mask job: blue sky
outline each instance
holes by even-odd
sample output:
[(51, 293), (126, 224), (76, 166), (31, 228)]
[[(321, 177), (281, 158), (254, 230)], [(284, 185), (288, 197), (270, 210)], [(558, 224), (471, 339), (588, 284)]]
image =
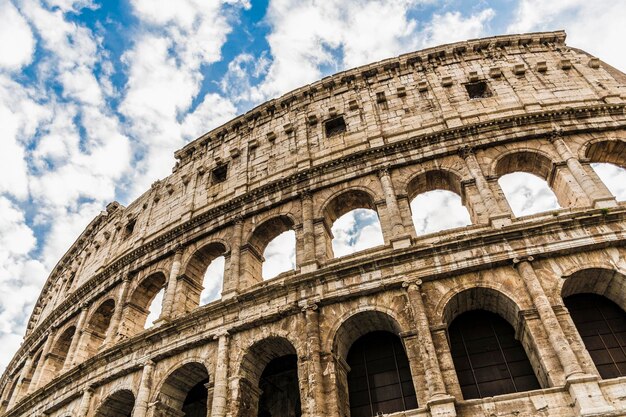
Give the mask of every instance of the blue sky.
[[(113, 199), (128, 204), (155, 181), (171, 172), (174, 151), (196, 137), (260, 103), (329, 74), (380, 59), (442, 43), (504, 33), (565, 29), (568, 33), (568, 43), (588, 51), (624, 71), (626, 64), (622, 43), (626, 35), (626, 2), (602, 0), (494, 0), (472, 1), (401, 0), (393, 1), (339, 0), (310, 1), (278, 0), (249, 1), (243, 0), (0, 0), (0, 177), (0, 370), (18, 347), (29, 315), (47, 274), (89, 221)], [(378, 243), (373, 217), (363, 213), (340, 222), (338, 250), (348, 254), (365, 243)], [(459, 203), (452, 196), (437, 195), (415, 221), (421, 231), (430, 232), (444, 225), (436, 214)], [(521, 207), (532, 207), (539, 200), (544, 208), (552, 204), (536, 188), (517, 182), (512, 187), (526, 187)], [(454, 227), (468, 223), (463, 213), (454, 216)], [(618, 173), (607, 173), (616, 182)]]

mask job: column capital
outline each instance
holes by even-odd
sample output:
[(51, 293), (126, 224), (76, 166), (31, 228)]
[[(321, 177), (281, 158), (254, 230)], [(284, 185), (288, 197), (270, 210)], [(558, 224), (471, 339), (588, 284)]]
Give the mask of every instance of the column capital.
[(307, 199), (311, 199), (312, 197), (312, 193), (310, 189), (309, 188), (305, 188), (299, 192), (299, 197), (304, 200)]
[(230, 335), (231, 334), (227, 331), (229, 330), (222, 330), (213, 335), (212, 339), (214, 340), (218, 340), (223, 337), (229, 337)]
[(318, 304), (313, 302), (314, 303), (308, 303), (303, 306), (301, 310), (302, 312), (311, 311), (317, 311), (319, 307)]
[(176, 245), (175, 250), (175, 254), (180, 255), (182, 255), (183, 252), (185, 248), (186, 247), (182, 244), (180, 243)]
[(380, 178), (384, 177), (389, 176), (389, 165), (388, 167), (387, 165), (382, 167), (377, 170), (377, 174)]
[(415, 288), (419, 289), (423, 283), (423, 281), (422, 280), (418, 278), (418, 279), (404, 281), (402, 284), (402, 287), (408, 290), (408, 289), (412, 289)]
[(83, 311), (87, 310), (89, 308), (90, 304), (89, 302), (84, 302), (80, 304), (80, 310)]
[(535, 259), (534, 257), (529, 255), (529, 256), (516, 257), (512, 260), (514, 268), (515, 267), (517, 267), (520, 263), (525, 262), (532, 263)]
[(474, 155), (475, 151), (474, 147), (467, 145), (463, 145), (465, 146), (460, 147), (458, 151), (459, 155), (464, 159), (468, 158), (469, 156)]
[(550, 137), (549, 138), (550, 142), (553, 142), (558, 139), (562, 138), (563, 134), (563, 131), (562, 127), (554, 123), (552, 123), (552, 129), (550, 133)]

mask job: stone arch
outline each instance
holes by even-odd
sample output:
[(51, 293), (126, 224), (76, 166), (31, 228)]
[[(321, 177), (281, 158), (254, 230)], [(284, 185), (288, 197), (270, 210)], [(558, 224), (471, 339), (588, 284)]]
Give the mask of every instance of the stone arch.
[[(467, 203), (463, 190), (462, 179), (459, 174), (448, 169), (433, 169), (420, 172), (410, 178), (407, 184), (406, 189), (409, 202), (413, 203), (414, 199), (422, 194), (434, 191), (446, 191), (455, 194), (461, 199), (461, 203), (467, 211), (472, 223), (479, 223), (479, 214), (474, 207)], [(412, 215), (414, 210), (411, 208)]]
[(588, 159), (591, 163), (609, 163), (617, 166), (626, 169), (626, 141), (619, 139), (608, 139), (602, 138), (587, 142), (581, 149), (581, 159), (584, 158)]
[(74, 324), (72, 324), (63, 329), (56, 338), (48, 355), (46, 366), (51, 372), (53, 376), (58, 374), (62, 369), (67, 360), (72, 360), (68, 357), (69, 349), (76, 332), (76, 328)]
[(82, 348), (85, 352), (85, 356), (88, 358), (94, 356), (102, 345), (106, 337), (114, 311), (116, 307), (114, 299), (109, 298), (100, 303), (100, 304), (91, 315), (84, 330), (86, 339)]
[[(278, 336), (268, 336), (254, 343), (246, 349), (240, 363), (239, 374), (238, 400), (241, 416), (257, 417), (262, 409), (281, 407), (279, 413), (289, 411), (283, 415), (301, 414), (302, 406), (300, 396), (300, 376), (298, 370), (298, 355), (295, 347), (287, 338)], [(283, 390), (282, 395), (271, 389), (271, 384)], [(281, 370), (280, 374), (274, 373), (277, 369)], [(282, 401), (274, 401), (278, 398)]]
[(263, 255), (266, 248), (269, 243), (284, 232), (292, 230), (295, 231), (296, 223), (292, 216), (284, 214), (280, 214), (269, 218), (261, 222), (249, 233), (241, 252), (243, 268), (240, 272), (245, 286), (253, 285), (254, 283), (262, 281), (262, 267), (265, 259)]
[(588, 293), (600, 295), (605, 297), (618, 305), (622, 310), (626, 311), (626, 274), (623, 273), (613, 268), (599, 267), (593, 267), (575, 270), (562, 278), (565, 278), (561, 285), (561, 296), (563, 299), (569, 296), (577, 294)]
[(388, 241), (383, 228), (376, 202), (376, 198), (372, 191), (365, 187), (352, 187), (336, 192), (327, 199), (321, 207), (321, 218), (324, 226), (323, 228), (324, 234), (323, 238), (326, 243), (326, 255), (329, 259), (335, 257), (332, 243), (334, 238), (332, 228), (336, 220), (348, 213), (358, 209), (365, 209), (374, 211), (378, 219), (385, 242)]
[(125, 307), (124, 318), (122, 325), (122, 333), (128, 337), (143, 331), (149, 312), (149, 308), (151, 303), (156, 296), (166, 285), (166, 275), (160, 271), (151, 274), (139, 281), (129, 297)]
[[(538, 320), (533, 320), (532, 326), (522, 313), (521, 305), (512, 297), (499, 289), (483, 286), (476, 287), (464, 288), (450, 291), (441, 301), (437, 309), (437, 315), (449, 330), (452, 323), (462, 315), (469, 315), (474, 312), (484, 311), (500, 317), (512, 327), (515, 339), (519, 341), (533, 369), (534, 375), (542, 386), (548, 386), (550, 379), (547, 372), (548, 366), (544, 363), (545, 355), (540, 354), (537, 342), (538, 340), (536, 327), (541, 325)], [(454, 356), (453, 347), (451, 346), (452, 355)]]
[(110, 394), (104, 399), (96, 410), (95, 417), (131, 417), (132, 412), (135, 404), (135, 397), (131, 390), (127, 389), (120, 389)]
[(175, 302), (183, 311), (188, 312), (192, 310), (200, 305), (201, 294), (204, 288), (204, 279), (207, 269), (214, 260), (221, 256), (226, 256), (229, 251), (228, 246), (222, 241), (217, 241), (213, 241), (207, 242), (196, 248), (183, 263), (181, 274), (178, 278), (177, 298)]
[[(402, 385), (411, 387), (409, 395), (411, 399), (410, 404), (406, 409), (394, 409), (393, 411), (404, 411), (408, 409), (417, 407), (417, 400), (416, 395), (419, 370), (416, 366), (414, 356), (416, 346), (408, 347), (401, 336), (407, 329), (401, 325), (400, 318), (389, 309), (371, 308), (363, 308), (356, 311), (352, 310), (335, 323), (331, 339), (332, 343), (331, 350), (334, 354), (335, 379), (337, 396), (337, 405), (340, 415), (348, 415), (352, 406), (349, 395), (350, 389), (351, 370), (348, 362), (355, 344), (368, 343), (365, 339), (370, 335), (376, 335), (386, 341), (390, 339), (390, 343), (395, 339), (403, 351), (398, 353), (406, 363), (408, 374), (402, 373), (408, 380), (402, 381)], [(399, 385), (401, 381), (396, 381)]]
[(501, 178), (505, 175), (520, 172), (534, 175), (544, 181), (550, 189), (556, 198), (560, 207), (573, 207), (577, 202), (579, 196), (584, 194), (574, 179), (562, 170), (556, 167), (555, 162), (551, 156), (538, 150), (532, 149), (520, 149), (507, 152), (501, 155), (493, 162), (492, 171), (497, 178)]
[(206, 416), (210, 411), (211, 406), (210, 401), (212, 399), (207, 388), (209, 381), (209, 373), (207, 368), (203, 363), (194, 360), (190, 360), (182, 364), (177, 364), (175, 368), (169, 372), (156, 391), (155, 408), (157, 415)]

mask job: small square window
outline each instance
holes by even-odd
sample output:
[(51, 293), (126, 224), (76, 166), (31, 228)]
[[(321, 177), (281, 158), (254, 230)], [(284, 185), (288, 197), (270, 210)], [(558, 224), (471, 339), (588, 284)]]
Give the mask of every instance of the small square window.
[(488, 87), (487, 83), (484, 81), (480, 81), (471, 83), (464, 84), (470, 98), (471, 99), (478, 99), (482, 98), (491, 97), (492, 94)]
[(325, 122), (325, 129), (326, 137), (330, 137), (346, 132), (346, 125), (343, 116), (339, 116), (329, 120)]
[(226, 181), (228, 168), (227, 164), (223, 164), (213, 169), (211, 177), (212, 184), (216, 184)]
[(124, 235), (125, 237), (129, 237), (133, 232), (136, 224), (136, 219), (133, 219), (129, 220), (125, 227), (125, 231)]

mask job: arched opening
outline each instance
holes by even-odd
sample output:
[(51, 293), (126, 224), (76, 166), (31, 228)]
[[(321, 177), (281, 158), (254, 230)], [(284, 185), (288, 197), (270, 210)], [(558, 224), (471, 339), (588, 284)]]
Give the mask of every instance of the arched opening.
[(397, 335), (383, 331), (377, 331), (366, 334), (354, 342), (348, 354), (346, 362), (350, 368), (347, 376), (348, 380), (350, 411), (350, 417), (369, 417), (382, 413), (386, 414), (413, 409), (418, 407), (408, 359), (400, 339)]
[(263, 279), (269, 279), (274, 277), (283, 272), (290, 271), (295, 269), (295, 254), (296, 240), (295, 231), (289, 230), (282, 233), (268, 243), (263, 254), (264, 261), (262, 267), (262, 275)]
[(115, 307), (115, 303), (113, 299), (109, 299), (100, 304), (100, 305), (92, 315), (85, 329), (86, 344), (83, 348), (85, 352), (85, 357), (88, 358), (95, 355), (104, 342), (113, 314)]
[(160, 315), (166, 281), (165, 274), (158, 272), (148, 276), (138, 285), (129, 298), (125, 311), (124, 319), (121, 325), (123, 329), (123, 334), (127, 336), (131, 336), (138, 333), (144, 329), (150, 327), (153, 323)]
[(345, 256), (363, 250), (384, 244), (384, 239), (374, 199), (367, 193), (361, 190), (349, 190), (339, 195), (326, 205), (324, 212), (324, 220), (326, 227), (327, 239), (330, 244), (332, 256), (337, 257)]
[(483, 310), (472, 310), (464, 313), (455, 318), (448, 328), (452, 356), (464, 399), (481, 398), (509, 393), (527, 391), (541, 388), (522, 344), (515, 337), (515, 332), (511, 324), (495, 313)]
[[(294, 269), (296, 265), (295, 258), (296, 249), (295, 235), (287, 232), (293, 232), (295, 225), (292, 219), (287, 216), (281, 215), (265, 221), (256, 227), (250, 236), (247, 243), (242, 249), (242, 257), (244, 261), (243, 277), (244, 281), (248, 286), (269, 277), (267, 275), (277, 274), (285, 271), (267, 269), (277, 265), (283, 265)], [(268, 268), (265, 265), (266, 261), (265, 254), (269, 255), (272, 258)], [(270, 252), (266, 252), (270, 243), (276, 239), (278, 239), (278, 243), (273, 244)], [(277, 247), (277, 244), (284, 244), (285, 246)], [(277, 258), (283, 258), (283, 263)]]
[(108, 397), (105, 400), (96, 411), (95, 417), (131, 417), (135, 402), (135, 398), (133, 394), (130, 390), (121, 390), (112, 394)]
[(49, 353), (47, 367), (51, 370), (53, 378), (60, 371), (61, 371), (66, 361), (69, 360), (68, 355), (69, 349), (76, 330), (75, 326), (71, 326), (66, 329), (63, 332), (57, 339)]
[[(342, 323), (334, 337), (333, 350), (340, 360), (335, 363), (336, 371), (337, 391), (339, 395), (339, 411), (340, 415), (366, 416), (410, 410), (418, 407), (415, 389), (415, 376), (410, 365), (403, 342), (400, 338), (401, 328), (397, 321), (387, 314), (379, 311), (363, 311), (352, 316)], [(349, 366), (344, 367), (342, 360)]]
[(418, 175), (409, 182), (407, 189), (414, 227), (418, 235), (436, 232), (442, 230), (470, 225), (472, 222), (470, 214), (461, 197), (461, 179), (451, 172), (436, 170), (426, 172)]
[(499, 178), (498, 182), (515, 216), (522, 216), (572, 206), (576, 203), (577, 198), (572, 189), (576, 183), (572, 178), (568, 178), (561, 170), (554, 171), (552, 160), (539, 153), (528, 151), (521, 151), (508, 154), (498, 160), (495, 170)]
[(158, 400), (155, 407), (159, 415), (168, 415), (190, 417), (207, 417), (211, 407), (207, 387), (209, 380), (209, 375), (207, 369), (203, 364), (196, 362), (192, 362), (184, 365), (177, 369), (168, 376), (162, 386), (158, 395)]
[(292, 344), (284, 338), (276, 337), (270, 337), (254, 344), (247, 352), (242, 363), (242, 377), (240, 381), (240, 387), (241, 403), (243, 408), (250, 410), (250, 416), (264, 417), (277, 416), (299, 417), (302, 413), (301, 406), (298, 371), (298, 359), (296, 351)]
[(185, 266), (177, 285), (183, 286), (177, 292), (177, 298), (176, 303), (183, 306), (183, 311), (188, 312), (199, 306), (203, 305), (220, 298), (224, 275), (226, 247), (221, 242), (212, 242), (203, 246), (195, 252)]
[(565, 297), (564, 302), (567, 307), (578, 332), (598, 371), (603, 379), (615, 378), (626, 375), (626, 313), (614, 302), (600, 295), (587, 293), (582, 293)]
[(200, 305), (204, 305), (219, 299), (222, 292), (225, 268), (225, 256), (221, 255), (212, 260), (206, 269), (203, 279), (203, 289), (200, 296)]

